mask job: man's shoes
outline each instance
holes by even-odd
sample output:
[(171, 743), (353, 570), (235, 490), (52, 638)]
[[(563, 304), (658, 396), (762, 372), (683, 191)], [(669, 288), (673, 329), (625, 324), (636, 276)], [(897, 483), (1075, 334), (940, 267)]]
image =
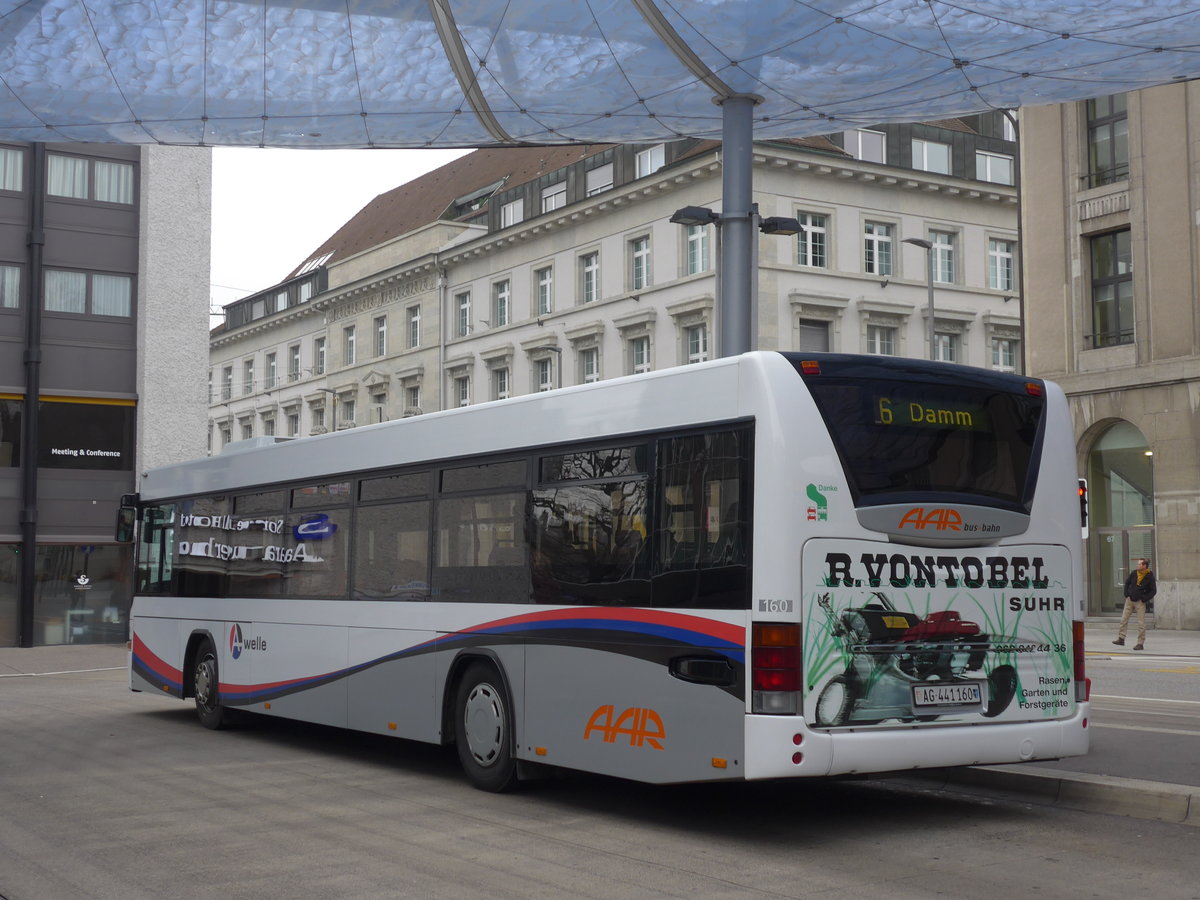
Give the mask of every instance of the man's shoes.
[(1140, 643), (1135, 645), (1133, 649), (1136, 650), (1142, 650), (1144, 649), (1144, 645)]
[(1125, 642), (1124, 639), (1119, 638), (1111, 642), (1114, 644), (1120, 646), (1124, 646)]

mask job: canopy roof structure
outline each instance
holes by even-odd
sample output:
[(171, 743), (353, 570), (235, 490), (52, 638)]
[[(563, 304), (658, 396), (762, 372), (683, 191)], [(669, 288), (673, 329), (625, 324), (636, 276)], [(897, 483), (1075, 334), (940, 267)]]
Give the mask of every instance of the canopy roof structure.
[(891, 121), (926, 121), (986, 110), (1082, 99), (1200, 76), (1200, 4), (1192, 0), (772, 0), (33, 0), (0, 0), (0, 139), (315, 148), (342, 147), (451, 147), (584, 142), (656, 142), (684, 136), (720, 138), (724, 99), (752, 96), (754, 138), (800, 137)]

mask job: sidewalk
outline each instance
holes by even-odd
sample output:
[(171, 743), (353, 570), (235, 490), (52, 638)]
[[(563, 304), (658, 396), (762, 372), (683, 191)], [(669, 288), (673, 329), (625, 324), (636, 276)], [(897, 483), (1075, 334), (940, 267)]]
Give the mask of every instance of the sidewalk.
[(1117, 655), (1122, 654), (1140, 655), (1200, 657), (1200, 631), (1185, 631), (1154, 628), (1152, 622), (1148, 619), (1145, 651), (1133, 651), (1137, 636), (1137, 618), (1131, 619), (1124, 647), (1111, 644), (1117, 635), (1119, 620), (1113, 619), (1088, 619), (1085, 623), (1085, 650), (1087, 654)]

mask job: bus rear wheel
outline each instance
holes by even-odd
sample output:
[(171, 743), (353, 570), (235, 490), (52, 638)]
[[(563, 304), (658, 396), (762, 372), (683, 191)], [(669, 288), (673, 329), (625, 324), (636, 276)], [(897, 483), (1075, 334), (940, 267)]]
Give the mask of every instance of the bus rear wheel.
[(214, 644), (209, 640), (205, 640), (198, 649), (193, 674), (193, 693), (197, 715), (201, 724), (210, 729), (218, 729), (224, 726), (228, 720), (219, 689), (219, 667)]
[(461, 765), (467, 777), (475, 787), (492, 792), (504, 792), (516, 783), (517, 768), (512, 753), (512, 714), (499, 673), (493, 666), (480, 662), (469, 664), (458, 685), (454, 710), (456, 748)]

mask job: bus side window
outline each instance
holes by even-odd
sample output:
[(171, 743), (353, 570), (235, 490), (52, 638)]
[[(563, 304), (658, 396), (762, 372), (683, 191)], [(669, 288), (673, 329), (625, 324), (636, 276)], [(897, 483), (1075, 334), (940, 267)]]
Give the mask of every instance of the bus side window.
[(173, 562), (175, 522), (175, 504), (160, 505), (143, 508), (140, 540), (137, 547), (137, 570), (136, 591), (142, 593), (165, 593), (171, 589)]
[(536, 602), (608, 605), (646, 605), (650, 599), (646, 548), (647, 481), (642, 479), (596, 484), (566, 484), (535, 489), (533, 496), (533, 567), (534, 595)]
[(653, 606), (743, 609), (748, 602), (749, 492), (750, 429), (742, 429), (664, 439), (659, 442), (652, 598)]
[(430, 595), (429, 578), (429, 530), (432, 504), (428, 499), (372, 506), (360, 506), (357, 512), (355, 534), (354, 597), (360, 599), (403, 600), (428, 600)]
[(530, 603), (531, 593), (526, 530), (526, 492), (442, 497), (436, 507), (434, 563), (432, 591), (434, 600), (464, 602)]

